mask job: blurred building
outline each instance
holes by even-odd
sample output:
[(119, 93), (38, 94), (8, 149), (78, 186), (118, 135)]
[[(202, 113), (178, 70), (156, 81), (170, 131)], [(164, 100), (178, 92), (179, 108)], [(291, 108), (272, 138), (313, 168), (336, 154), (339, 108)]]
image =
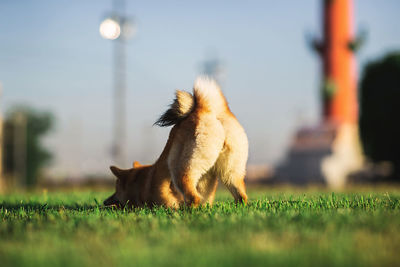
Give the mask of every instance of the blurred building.
[(293, 183), (325, 183), (334, 187), (339, 187), (344, 185), (349, 174), (362, 167), (362, 157), (358, 132), (357, 78), (354, 52), (359, 46), (362, 40), (354, 38), (353, 27), (353, 0), (336, 0), (334, 1), (324, 1), (322, 6), (323, 36), (322, 40), (313, 40), (311, 44), (321, 59), (322, 75), (320, 95), (321, 103), (321, 119), (319, 124), (313, 127), (301, 127), (296, 133), (290, 146), (287, 158), (277, 169), (277, 178), (281, 181)]
[(265, 164), (249, 164), (246, 169), (246, 178), (245, 178), (247, 183), (256, 183), (256, 184), (260, 183), (264, 183), (270, 181), (273, 177), (273, 170), (269, 165)]

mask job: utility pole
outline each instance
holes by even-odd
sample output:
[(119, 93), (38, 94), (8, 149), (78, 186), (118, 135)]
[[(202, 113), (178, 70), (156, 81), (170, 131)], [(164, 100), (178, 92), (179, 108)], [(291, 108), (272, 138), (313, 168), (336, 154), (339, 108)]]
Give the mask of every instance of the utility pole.
[(103, 38), (113, 40), (113, 112), (113, 123), (112, 156), (116, 164), (124, 166), (126, 162), (126, 92), (127, 88), (126, 77), (126, 41), (133, 35), (134, 31), (133, 25), (130, 18), (125, 15), (125, 0), (113, 0), (113, 9), (111, 13), (100, 25), (100, 33)]

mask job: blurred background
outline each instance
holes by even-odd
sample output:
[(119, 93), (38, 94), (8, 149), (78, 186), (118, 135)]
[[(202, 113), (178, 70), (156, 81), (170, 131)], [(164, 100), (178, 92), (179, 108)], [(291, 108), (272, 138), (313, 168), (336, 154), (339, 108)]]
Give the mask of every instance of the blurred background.
[[(170, 129), (152, 126), (158, 117), (171, 103), (175, 89), (191, 90), (195, 78), (200, 74), (207, 74), (217, 79), (230, 104), (232, 110), (246, 130), (250, 145), (247, 180), (254, 183), (320, 183), (335, 186), (342, 186), (352, 182), (399, 181), (400, 151), (399, 109), (400, 97), (400, 2), (396, 0), (378, 2), (371, 0), (345, 1), (250, 1), (146, 1), (100, 0), (96, 1), (2, 0), (0, 4), (0, 56), (1, 168), (1, 187), (6, 188), (94, 183), (113, 183), (108, 167), (114, 164), (127, 168), (135, 161), (152, 164), (163, 150)], [(341, 58), (335, 54), (335, 37), (344, 30), (348, 37), (340, 47), (348, 52)], [(339, 108), (360, 110), (349, 120), (337, 117)], [(353, 92), (358, 98), (337, 101), (335, 92)], [(355, 162), (339, 172), (334, 162)], [(352, 81), (343, 88), (338, 80), (345, 76)], [(334, 72), (335, 68), (344, 69), (347, 63), (352, 66), (348, 71)], [(337, 149), (340, 138), (346, 144)]]

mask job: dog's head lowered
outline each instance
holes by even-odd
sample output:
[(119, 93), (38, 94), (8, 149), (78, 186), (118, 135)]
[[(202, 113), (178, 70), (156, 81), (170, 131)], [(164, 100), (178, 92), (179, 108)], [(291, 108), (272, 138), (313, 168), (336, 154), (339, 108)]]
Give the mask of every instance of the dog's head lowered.
[(139, 162), (135, 162), (132, 169), (121, 169), (115, 166), (110, 167), (111, 172), (115, 175), (117, 179), (116, 184), (116, 189), (115, 193), (105, 200), (103, 203), (106, 206), (112, 206), (123, 207), (126, 205), (131, 205), (134, 203), (129, 203), (132, 191), (128, 189), (132, 186), (132, 184), (135, 179), (137, 171), (140, 166)]

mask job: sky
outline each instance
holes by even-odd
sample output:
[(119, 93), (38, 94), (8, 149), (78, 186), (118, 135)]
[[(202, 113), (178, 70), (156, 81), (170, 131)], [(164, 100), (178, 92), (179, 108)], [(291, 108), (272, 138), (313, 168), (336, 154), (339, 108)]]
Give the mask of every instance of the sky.
[[(156, 119), (165, 111), (172, 100), (175, 89), (191, 90), (195, 78), (200, 73), (202, 64), (211, 52), (221, 61), (225, 74), (221, 85), (233, 111), (247, 132), (250, 146), (249, 164), (277, 164), (283, 159), (295, 129), (304, 124), (315, 125), (319, 120), (318, 90), (320, 81), (320, 66), (318, 58), (307, 45), (305, 35), (310, 34), (317, 37), (321, 36), (321, 1), (314, 0), (304, 1), (207, 1), (127, 1), (126, 13), (134, 18), (137, 33), (127, 44), (127, 148), (129, 161), (139, 160), (145, 163), (153, 163), (164, 146), (170, 129), (152, 126)], [(113, 6), (111, 0), (56, 0), (0, 0), (0, 81), (2, 85), (0, 109), (4, 113), (15, 104), (26, 103), (38, 109), (53, 112), (56, 118), (55, 129), (44, 139), (45, 144), (54, 154), (54, 160), (49, 171), (55, 177), (74, 177), (93, 174), (105, 174), (113, 162), (110, 156), (112, 129), (112, 41), (102, 39), (99, 33), (99, 25)], [(400, 0), (357, 0), (355, 4), (355, 31), (365, 28), (368, 32), (368, 41), (357, 54), (359, 73), (366, 63), (400, 47)]]

